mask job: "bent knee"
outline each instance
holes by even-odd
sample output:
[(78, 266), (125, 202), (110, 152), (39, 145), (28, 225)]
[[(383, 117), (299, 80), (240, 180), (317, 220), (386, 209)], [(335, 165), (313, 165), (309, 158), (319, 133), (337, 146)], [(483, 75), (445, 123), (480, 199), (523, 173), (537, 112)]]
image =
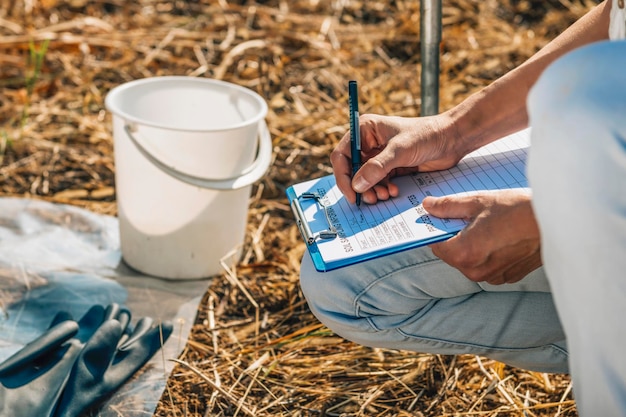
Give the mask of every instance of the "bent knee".
[(332, 279), (333, 273), (321, 273), (315, 270), (305, 253), (301, 268), (300, 277), (300, 287), (310, 309), (314, 316), (323, 324), (339, 336), (356, 343), (363, 344), (367, 339), (360, 335), (376, 331), (367, 324), (366, 319), (358, 317), (354, 306), (355, 294), (350, 291), (349, 286), (345, 285), (346, 280), (339, 277)]
[(327, 326), (333, 317), (342, 317), (347, 318), (352, 317), (356, 314), (351, 306), (355, 296), (346, 284), (346, 280), (341, 279), (332, 272), (318, 272), (314, 267), (312, 262), (306, 253), (301, 263), (300, 278), (300, 286), (304, 296), (310, 308), (316, 317)]
[[(531, 154), (529, 165), (529, 175), (531, 184), (534, 188), (548, 176), (563, 174), (562, 182), (569, 181), (569, 174), (572, 169), (583, 163), (596, 166), (600, 173), (605, 167), (605, 163), (613, 157), (613, 149), (617, 146), (615, 139), (626, 137), (626, 122), (623, 116), (626, 112), (626, 84), (623, 80), (623, 69), (626, 65), (626, 42), (599, 42), (574, 50), (557, 60), (545, 70), (531, 91), (528, 97), (528, 111), (531, 128)], [(560, 154), (563, 158), (553, 158)]]
[[(383, 274), (378, 270), (371, 272), (367, 266), (355, 266), (327, 272), (317, 272), (306, 254), (302, 262), (300, 276), (301, 289), (311, 311), (317, 319), (338, 335), (356, 343), (374, 347), (382, 347), (390, 338), (401, 337), (398, 329), (420, 318), (437, 300), (430, 295), (415, 286), (409, 287), (415, 280), (411, 279), (407, 280), (393, 273)], [(464, 279), (467, 285), (476, 285)], [(414, 266), (420, 270), (424, 267)]]
[(622, 115), (625, 104), (623, 99), (626, 88), (623, 79), (623, 69), (626, 65), (626, 42), (608, 42), (590, 44), (571, 51), (555, 61), (545, 69), (533, 87), (528, 97), (528, 110), (537, 118), (542, 118), (554, 121), (563, 118), (569, 123), (586, 123), (580, 116), (595, 120), (612, 119), (614, 115)]

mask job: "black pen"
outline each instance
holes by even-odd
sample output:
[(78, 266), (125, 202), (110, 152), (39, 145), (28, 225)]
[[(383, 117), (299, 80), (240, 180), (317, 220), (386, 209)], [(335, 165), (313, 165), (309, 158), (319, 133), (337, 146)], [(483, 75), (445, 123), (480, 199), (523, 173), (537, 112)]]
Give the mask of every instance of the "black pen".
[[(361, 144), (359, 120), (358, 101), (357, 81), (351, 80), (349, 84), (350, 133), (351, 146), (352, 178), (361, 167)], [(361, 199), (361, 194), (356, 192), (356, 205), (360, 207)]]

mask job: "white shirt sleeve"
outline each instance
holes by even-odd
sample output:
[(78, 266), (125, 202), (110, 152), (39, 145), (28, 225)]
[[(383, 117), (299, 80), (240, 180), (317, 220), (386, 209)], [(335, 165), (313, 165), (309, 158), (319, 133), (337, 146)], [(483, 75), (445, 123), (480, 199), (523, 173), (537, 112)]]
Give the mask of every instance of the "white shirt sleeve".
[(609, 35), (610, 40), (618, 40), (626, 38), (626, 8), (624, 4), (624, 0), (612, 0), (612, 5), (610, 14)]

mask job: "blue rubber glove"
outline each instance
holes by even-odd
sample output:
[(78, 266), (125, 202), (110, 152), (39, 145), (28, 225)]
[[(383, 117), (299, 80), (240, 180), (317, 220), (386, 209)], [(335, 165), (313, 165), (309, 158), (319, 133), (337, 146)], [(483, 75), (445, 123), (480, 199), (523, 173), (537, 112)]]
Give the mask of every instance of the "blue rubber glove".
[(129, 311), (113, 304), (105, 308), (98, 305), (94, 306), (76, 323), (68, 313), (62, 312), (56, 315), (47, 331), (5, 361), (0, 366), (0, 417), (31, 417), (78, 416), (85, 410), (95, 405), (102, 399), (116, 390), (150, 359), (172, 333), (171, 323), (155, 327), (150, 318), (141, 319), (131, 333), (129, 325), (131, 316)]
[(55, 406), (69, 377), (71, 369), (81, 350), (81, 344), (72, 340), (78, 331), (78, 324), (73, 321), (66, 321), (52, 327), (42, 335), (27, 345), (0, 365), (0, 417), (30, 417), (35, 416), (48, 417), (52, 415)]
[(63, 391), (70, 376), (71, 371), (84, 345), (104, 322), (115, 317), (126, 323), (130, 318), (130, 314), (115, 304), (106, 309), (100, 306), (93, 306), (77, 323), (66, 313), (62, 312), (56, 315), (47, 331), (0, 364), (0, 417), (45, 417), (52, 416), (55, 406)]
[(124, 323), (112, 318), (102, 324), (86, 343), (75, 363), (57, 407), (54, 417), (78, 417), (115, 391), (149, 361), (171, 335), (173, 328), (170, 323), (154, 324), (152, 319), (146, 317), (139, 320), (132, 332), (128, 331), (128, 322)]

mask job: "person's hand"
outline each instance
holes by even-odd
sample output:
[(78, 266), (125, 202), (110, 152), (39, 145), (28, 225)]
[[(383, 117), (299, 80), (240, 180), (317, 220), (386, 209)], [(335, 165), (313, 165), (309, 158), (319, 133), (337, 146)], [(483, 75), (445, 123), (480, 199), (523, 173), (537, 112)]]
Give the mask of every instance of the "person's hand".
[(461, 271), (469, 279), (476, 282), (486, 281), (491, 284), (512, 283), (518, 281), (537, 268), (541, 266), (539, 230), (531, 206), (529, 193), (522, 190), (506, 190), (495, 192), (489, 192), (468, 196), (426, 197), (423, 202), (423, 206), (430, 214), (442, 218), (463, 218), (471, 221), (463, 230), (449, 240), (431, 245), (433, 253), (445, 262)]
[(352, 179), (350, 140), (350, 134), (347, 132), (330, 155), (331, 162), (338, 187), (349, 202), (354, 203), (356, 199), (356, 192), (362, 193), (363, 202), (371, 204), (397, 196), (399, 189), (390, 181), (392, 177), (418, 171), (431, 171), (451, 168), (468, 152), (461, 150), (453, 133), (452, 122), (444, 115), (415, 118), (398, 117), (367, 114), (360, 117), (361, 150), (363, 165)]

